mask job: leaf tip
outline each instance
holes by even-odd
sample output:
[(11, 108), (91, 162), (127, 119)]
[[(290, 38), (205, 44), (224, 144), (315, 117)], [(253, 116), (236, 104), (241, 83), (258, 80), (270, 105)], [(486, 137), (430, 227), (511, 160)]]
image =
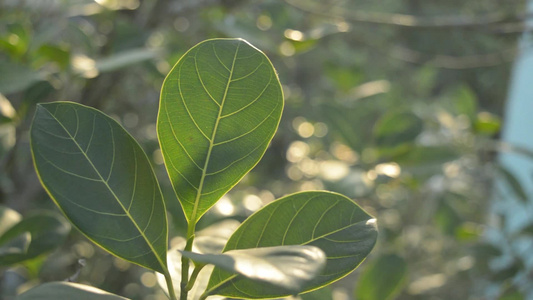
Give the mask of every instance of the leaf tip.
[(378, 227), (377, 229), (377, 220), (374, 218), (367, 220), (366, 225), (369, 226), (373, 227), (377, 232)]

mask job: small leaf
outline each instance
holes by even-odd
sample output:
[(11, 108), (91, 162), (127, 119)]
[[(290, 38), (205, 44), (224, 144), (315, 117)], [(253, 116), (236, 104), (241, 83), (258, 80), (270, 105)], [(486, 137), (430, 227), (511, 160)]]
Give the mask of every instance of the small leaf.
[(15, 298), (18, 300), (50, 300), (65, 299), (88, 300), (127, 300), (129, 299), (89, 286), (75, 283), (63, 282), (53, 282), (49, 283), (46, 283), (33, 288)]
[[(268, 247), (236, 250), (228, 251), (222, 254), (201, 254), (185, 251), (179, 251), (185, 256), (197, 262), (214, 265), (229, 272), (240, 275), (252, 280), (274, 285), (287, 294), (296, 294), (304, 290), (307, 285), (317, 274), (323, 270), (326, 260), (325, 253), (317, 247), (311, 246), (278, 246), (276, 247)], [(215, 293), (218, 288), (224, 285), (224, 281), (222, 285), (213, 287), (211, 293)]]
[[(10, 265), (34, 258), (42, 254), (53, 250), (64, 242), (70, 230), (70, 224), (61, 217), (54, 213), (50, 212), (42, 212), (28, 216), (5, 232), (0, 238), (0, 245), (4, 245), (18, 241), (23, 243), (21, 251), (13, 251), (0, 255), (0, 266), (5, 265)], [(30, 245), (24, 245), (27, 241)]]
[[(377, 231), (375, 220), (351, 200), (342, 195), (334, 193), (321, 191), (297, 193), (284, 197), (267, 205), (246, 220), (232, 236), (224, 249), (224, 253), (231, 250), (288, 245), (305, 245), (316, 246), (326, 253), (327, 262), (324, 271), (307, 286), (304, 292), (319, 288), (337, 280), (352, 272), (364, 259), (374, 246), (377, 238)], [(253, 299), (282, 297), (290, 294), (279, 289), (266, 286), (241, 277), (234, 278), (232, 274), (221, 270), (216, 267), (211, 277), (208, 290), (223, 285), (217, 290), (217, 294), (230, 297)]]
[(407, 272), (407, 264), (404, 259), (394, 254), (386, 254), (377, 258), (368, 264), (361, 274), (358, 281), (357, 287), (355, 291), (355, 298), (361, 300), (384, 300), (393, 299), (399, 293), (406, 282)]
[(146, 156), (139, 144), (114, 120), (97, 110), (78, 104), (66, 102), (54, 103), (38, 105), (31, 131), (31, 148), (36, 169), (42, 184), (50, 196), (73, 224), (92, 241), (117, 256), (150, 269), (160, 272), (166, 271), (167, 227), (166, 212), (157, 180)]
[(191, 49), (181, 58), (168, 75), (163, 83), (157, 126), (158, 135), (166, 167), (174, 189), (183, 208), (188, 221), (193, 224), (246, 174), (255, 166), (263, 155), (277, 128), (280, 120), (283, 103), (282, 91), (276, 72), (267, 57), (260, 51), (241, 39), (215, 39), (202, 42)]

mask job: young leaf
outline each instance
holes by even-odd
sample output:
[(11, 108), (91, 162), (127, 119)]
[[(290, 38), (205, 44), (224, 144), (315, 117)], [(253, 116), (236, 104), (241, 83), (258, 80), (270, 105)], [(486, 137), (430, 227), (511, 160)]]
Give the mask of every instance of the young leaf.
[(267, 57), (260, 51), (241, 39), (215, 39), (202, 42), (191, 49), (181, 58), (168, 75), (163, 84), (157, 124), (158, 135), (166, 167), (174, 189), (183, 208), (188, 221), (193, 224), (249, 171), (255, 166), (263, 155), (278, 126), (283, 105), (282, 91), (276, 72)]
[(78, 104), (66, 102), (54, 103), (38, 105), (31, 131), (31, 146), (35, 167), (42, 184), (50, 196), (73, 224), (92, 241), (117, 256), (155, 271), (162, 272), (166, 271), (167, 227), (166, 213), (159, 186), (149, 162), (141, 147), (117, 122), (97, 110)]
[(397, 294), (399, 293), (406, 282), (407, 272), (407, 264), (404, 259), (394, 254), (385, 254), (372, 261), (363, 271), (360, 276), (357, 287), (354, 294), (356, 299), (365, 300), (381, 300), (394, 299)]
[[(321, 191), (295, 193), (275, 201), (264, 207), (246, 220), (229, 239), (223, 253), (231, 250), (286, 245), (309, 245), (318, 247), (325, 252), (327, 260), (325, 269), (307, 285), (304, 292), (324, 286), (345, 276), (356, 268), (364, 259), (374, 246), (377, 238), (377, 231), (375, 220), (350, 199), (342, 195), (334, 193)], [(241, 277), (235, 277), (230, 273), (221, 270), (215, 267), (209, 283), (208, 289), (218, 287), (216, 294), (231, 297), (251, 299), (280, 297), (290, 295), (279, 289), (266, 286)]]
[[(63, 243), (70, 231), (70, 224), (63, 218), (54, 213), (48, 212), (41, 212), (27, 217), (6, 231), (0, 238), (0, 247), (7, 251), (0, 251), (0, 266), (6, 265), (10, 265), (34, 258), (44, 253), (51, 251)], [(18, 252), (16, 245), (21, 245)]]
[(92, 300), (96, 299), (101, 300), (129, 300), (126, 298), (112, 294), (90, 286), (75, 283), (63, 282), (50, 282), (37, 286), (18, 296), (16, 300), (50, 300), (65, 299), (88, 300)]
[[(201, 254), (185, 251), (179, 251), (185, 256), (197, 262), (208, 264), (212, 264), (224, 270), (234, 273), (232, 277), (236, 278), (240, 275), (252, 280), (261, 282), (265, 284), (274, 286), (284, 293), (291, 294), (296, 294), (302, 291), (306, 286), (317, 274), (323, 270), (326, 260), (325, 253), (317, 247), (311, 246), (279, 246), (275, 247), (267, 247), (237, 250), (228, 251), (223, 254)], [(214, 286), (211, 292), (215, 293), (218, 286)]]

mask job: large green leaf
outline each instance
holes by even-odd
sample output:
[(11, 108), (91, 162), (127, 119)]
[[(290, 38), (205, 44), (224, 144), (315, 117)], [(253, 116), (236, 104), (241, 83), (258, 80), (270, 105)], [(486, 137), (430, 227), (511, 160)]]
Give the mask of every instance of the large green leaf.
[(31, 147), (36, 170), (43, 186), (51, 197), (74, 225), (91, 240), (108, 251), (122, 258), (150, 269), (160, 272), (166, 271), (167, 227), (166, 213), (159, 186), (149, 162), (141, 147), (117, 122), (97, 110), (78, 104), (66, 102), (54, 103), (38, 105), (31, 131)]
[(75, 283), (65, 282), (49, 282), (35, 287), (20, 295), (15, 299), (20, 300), (50, 300), (65, 299), (88, 300), (127, 300), (127, 298), (112, 294), (102, 290), (89, 286)]
[(407, 264), (404, 259), (394, 254), (386, 254), (377, 258), (370, 263), (369, 263), (360, 276), (357, 287), (355, 291), (355, 298), (361, 300), (382, 300), (393, 299), (399, 293), (406, 282), (407, 276)]
[(166, 167), (173, 186), (189, 222), (194, 223), (249, 171), (256, 165), (264, 153), (278, 126), (283, 106), (282, 90), (275, 70), (266, 56), (242, 39), (216, 39), (202, 42), (191, 49), (181, 58), (168, 75), (163, 84), (157, 125), (157, 130)]
[(42, 254), (50, 251), (61, 245), (65, 240), (71, 228), (69, 223), (60, 216), (55, 213), (49, 212), (40, 212), (28, 216), (18, 223), (7, 230), (0, 238), (0, 249), (4, 249), (0, 255), (0, 266), (13, 264), (37, 257)]
[[(304, 192), (290, 195), (273, 202), (263, 208), (247, 219), (236, 231), (227, 243), (224, 252), (237, 249), (244, 249), (285, 245), (309, 245), (318, 247), (326, 253), (327, 262), (324, 271), (315, 278), (307, 287), (305, 291), (316, 289), (339, 279), (351, 272), (361, 263), (374, 246), (377, 238), (377, 230), (375, 220), (350, 199), (340, 194), (322, 191)], [(208, 288), (218, 287), (216, 294), (232, 297), (252, 299), (259, 298), (271, 298), (287, 296), (286, 292), (239, 277), (234, 277), (231, 273), (215, 268), (211, 277)]]
[[(243, 276), (249, 279), (273, 286), (284, 293), (291, 294), (296, 294), (302, 291), (310, 281), (314, 279), (316, 275), (323, 270), (326, 260), (325, 254), (319, 247), (311, 246), (294, 245), (292, 246), (284, 246), (253, 248), (228, 251), (222, 254), (202, 254), (185, 251), (180, 251), (182, 255), (187, 257), (198, 263), (212, 264), (224, 270), (234, 273), (234, 277)], [(212, 292), (216, 293), (217, 285)]]

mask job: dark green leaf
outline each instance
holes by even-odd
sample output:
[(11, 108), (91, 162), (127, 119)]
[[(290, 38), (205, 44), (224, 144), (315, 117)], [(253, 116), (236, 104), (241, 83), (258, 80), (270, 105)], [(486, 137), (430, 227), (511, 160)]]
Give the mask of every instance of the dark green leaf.
[(331, 287), (327, 286), (304, 294), (301, 294), (300, 297), (303, 300), (332, 300), (333, 295), (333, 291)]
[[(54, 249), (63, 243), (70, 230), (70, 225), (61, 217), (51, 212), (43, 212), (28, 216), (5, 232), (0, 238), (0, 246), (11, 244), (22, 243), (21, 251), (9, 251), (0, 256), (0, 265), (9, 265), (21, 262), (38, 256)], [(24, 245), (26, 239), (29, 245)]]
[(357, 287), (355, 291), (355, 298), (361, 300), (382, 300), (393, 299), (399, 293), (406, 282), (407, 272), (407, 264), (404, 259), (394, 254), (386, 254), (377, 258), (368, 264), (363, 271), (360, 276)]
[[(325, 252), (327, 259), (326, 267), (322, 273), (306, 286), (306, 291), (322, 287), (343, 277), (354, 270), (364, 259), (374, 246), (377, 236), (377, 230), (375, 220), (351, 200), (342, 195), (330, 192), (316, 191), (298, 193), (284, 197), (266, 206), (247, 219), (232, 236), (225, 247), (224, 251), (286, 245), (309, 245), (318, 247)], [(216, 294), (240, 298), (271, 298), (287, 296), (287, 292), (239, 277), (234, 279), (232, 274), (215, 268), (210, 280), (209, 289), (217, 287)]]
[(254, 167), (263, 155), (278, 126), (283, 105), (283, 98), (280, 84), (275, 71), (267, 57), (261, 52), (243, 40), (237, 39), (216, 39), (200, 43), (184, 55), (168, 75), (163, 85), (158, 120), (158, 134), (166, 167), (174, 189), (183, 207), (187, 220), (194, 223), (249, 171)]
[(15, 298), (18, 300), (56, 300), (60, 299), (93, 300), (127, 300), (127, 298), (112, 294), (102, 290), (89, 286), (75, 283), (63, 282), (52, 282), (50, 283), (46, 283), (33, 288)]
[(78, 104), (66, 102), (58, 102), (48, 104), (38, 105), (31, 131), (31, 145), (35, 166), (41, 182), (51, 197), (74, 225), (91, 240), (108, 251), (124, 259), (159, 272), (166, 270), (167, 229), (166, 213), (158, 183), (148, 160), (138, 143), (115, 121), (97, 110)]
[[(228, 251), (222, 254), (201, 254), (185, 251), (179, 251), (185, 256), (191, 259), (197, 263), (212, 264), (219, 268), (235, 274), (234, 278), (240, 275), (252, 280), (257, 281), (276, 286), (281, 291), (288, 294), (296, 294), (302, 291), (307, 285), (312, 280), (323, 270), (326, 260), (325, 254), (319, 247), (298, 245), (296, 246), (286, 246), (266, 247)], [(216, 293), (217, 287), (214, 288)]]

